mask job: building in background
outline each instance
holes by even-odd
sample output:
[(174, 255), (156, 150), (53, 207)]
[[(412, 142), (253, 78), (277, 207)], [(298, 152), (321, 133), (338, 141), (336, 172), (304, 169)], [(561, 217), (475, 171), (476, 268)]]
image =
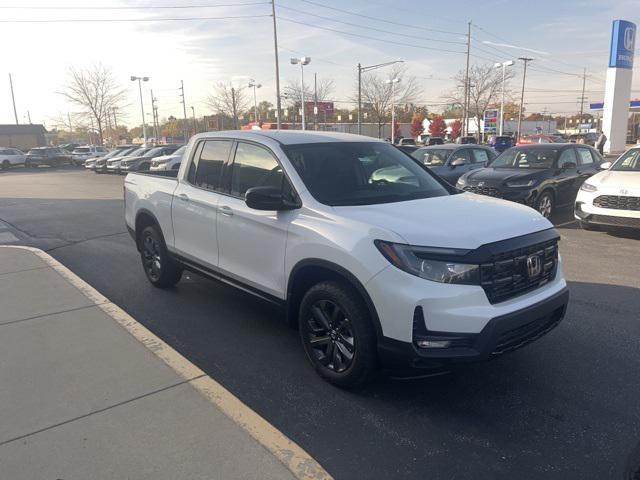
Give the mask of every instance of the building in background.
[(47, 132), (43, 125), (39, 124), (30, 124), (20, 125), (6, 124), (0, 126), (0, 147), (11, 147), (19, 149), (23, 151), (27, 151), (35, 147), (47, 146), (47, 143), (45, 135)]

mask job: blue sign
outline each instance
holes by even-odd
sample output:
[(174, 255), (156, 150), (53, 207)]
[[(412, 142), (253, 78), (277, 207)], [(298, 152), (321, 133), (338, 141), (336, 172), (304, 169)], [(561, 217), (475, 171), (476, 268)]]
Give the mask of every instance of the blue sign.
[(611, 45), (609, 64), (609, 68), (617, 68), (632, 69), (634, 56), (635, 47), (636, 25), (631, 22), (623, 20), (615, 20), (613, 23)]

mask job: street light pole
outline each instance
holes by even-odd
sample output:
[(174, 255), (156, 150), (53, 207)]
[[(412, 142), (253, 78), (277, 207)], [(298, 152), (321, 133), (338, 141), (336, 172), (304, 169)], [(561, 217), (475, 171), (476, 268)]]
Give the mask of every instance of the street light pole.
[(395, 88), (395, 84), (400, 83), (400, 77), (396, 77), (385, 82), (391, 85), (391, 126), (391, 143), (395, 145)]
[(149, 81), (149, 77), (130, 76), (131, 81), (138, 81), (141, 107), (142, 119), (142, 127), (145, 147), (147, 143), (147, 136), (145, 118), (143, 99), (141, 85), (142, 81), (146, 82)]
[(495, 68), (502, 68), (502, 86), (501, 99), (500, 116), (499, 135), (501, 136), (503, 135), (504, 117), (505, 90), (506, 71), (506, 67), (514, 65), (514, 61), (508, 61), (506, 62), (493, 64)]
[(9, 73), (9, 77), (11, 94), (12, 101), (15, 119), (16, 125), (20, 124), (19, 123), (18, 118), (15, 101), (14, 91), (13, 86), (12, 77), (11, 73)]
[(259, 121), (258, 119), (257, 98), (256, 89), (262, 87), (262, 85), (258, 83), (253, 79), (250, 79), (250, 84), (249, 82), (248, 86), (253, 88), (254, 104), (254, 112), (255, 122), (257, 125)]
[(197, 130), (197, 123), (196, 119), (194, 106), (191, 106), (193, 120), (194, 130), (194, 135), (198, 133)]
[(522, 120), (524, 99), (525, 87), (526, 76), (527, 68), (528, 63), (533, 60), (533, 58), (523, 57), (519, 57), (519, 60), (522, 60), (524, 63), (523, 77), (522, 86), (520, 106), (519, 110), (518, 123), (517, 135), (516, 140), (516, 144), (522, 136), (521, 131)]
[(362, 100), (361, 89), (362, 77), (362, 73), (398, 63), (403, 63), (403, 60), (398, 60), (374, 65), (366, 66), (363, 67), (359, 62), (357, 66), (358, 70), (358, 110), (357, 114), (358, 126), (358, 134), (361, 135), (362, 133), (362, 125), (361, 116)]
[(304, 95), (304, 66), (309, 64), (311, 61), (311, 57), (302, 56), (304, 57), (296, 58), (295, 57), (291, 58), (291, 64), (300, 64), (301, 70), (301, 96), (302, 118), (302, 131), (306, 130), (305, 100)]
[(274, 47), (275, 62), (276, 78), (276, 109), (277, 107), (276, 116), (277, 116), (276, 121), (278, 131), (281, 127), (281, 117), (282, 113), (281, 102), (280, 87), (279, 64), (278, 53), (277, 30), (276, 14), (275, 5), (275, 0), (271, 0), (272, 10), (273, 27)]

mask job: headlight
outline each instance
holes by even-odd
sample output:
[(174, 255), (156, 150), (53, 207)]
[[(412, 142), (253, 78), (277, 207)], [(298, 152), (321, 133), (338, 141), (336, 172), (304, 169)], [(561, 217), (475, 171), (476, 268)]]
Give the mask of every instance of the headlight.
[(457, 181), (456, 185), (458, 186), (462, 186), (466, 185), (467, 181), (466, 180), (462, 175)]
[(158, 160), (154, 160), (153, 163), (155, 163), (157, 165), (161, 165), (166, 163), (170, 160), (166, 159), (160, 159)]
[(452, 249), (443, 249), (423, 247), (418, 247), (376, 240), (375, 245), (385, 258), (396, 267), (406, 272), (425, 279), (437, 282), (472, 285), (480, 285), (479, 265), (459, 263), (453, 261), (429, 259), (428, 255), (459, 255), (466, 252)]
[(520, 180), (519, 182), (518, 180), (511, 182), (506, 182), (506, 186), (508, 187), (517, 188), (530, 187), (536, 184), (536, 180), (531, 179), (533, 180), (524, 181)]
[(593, 185), (586, 182), (584, 182), (580, 188), (580, 190), (588, 192), (593, 192), (597, 191), (597, 187)]

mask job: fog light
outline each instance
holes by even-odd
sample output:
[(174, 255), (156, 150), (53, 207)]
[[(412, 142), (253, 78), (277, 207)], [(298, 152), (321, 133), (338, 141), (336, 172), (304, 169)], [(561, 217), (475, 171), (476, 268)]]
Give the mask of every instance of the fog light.
[(451, 341), (447, 340), (417, 340), (416, 343), (419, 348), (445, 348), (450, 347)]

